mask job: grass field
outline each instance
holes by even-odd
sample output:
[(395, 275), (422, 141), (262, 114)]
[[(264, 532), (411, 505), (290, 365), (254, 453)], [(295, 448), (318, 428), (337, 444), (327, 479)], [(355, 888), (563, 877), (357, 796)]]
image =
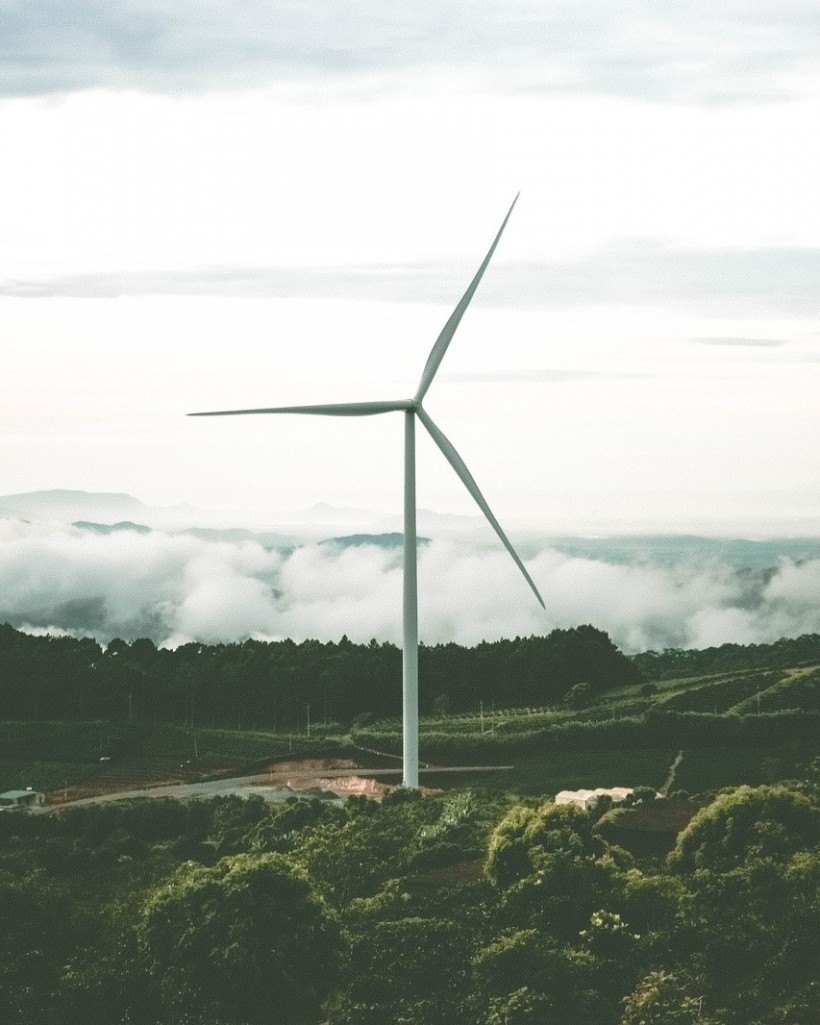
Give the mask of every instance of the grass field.
[(66, 787), (70, 787), (86, 779), (95, 767), (75, 762), (47, 761), (15, 759), (0, 759), (0, 792), (13, 789), (23, 789), (27, 787), (47, 793)]
[(696, 794), (744, 784), (753, 786), (773, 783), (785, 780), (804, 780), (817, 778), (817, 771), (811, 764), (820, 759), (820, 739), (817, 744), (767, 748), (743, 749), (708, 748), (685, 752), (675, 774), (674, 789), (681, 789)]
[(294, 751), (304, 751), (314, 748), (319, 750), (326, 746), (326, 741), (309, 738), (305, 735), (285, 735), (266, 732), (241, 732), (237, 730), (197, 729), (164, 725), (153, 728), (149, 736), (135, 747), (134, 754), (144, 758), (157, 757), (187, 760), (193, 758), (216, 758), (222, 760), (257, 761), (285, 756)]

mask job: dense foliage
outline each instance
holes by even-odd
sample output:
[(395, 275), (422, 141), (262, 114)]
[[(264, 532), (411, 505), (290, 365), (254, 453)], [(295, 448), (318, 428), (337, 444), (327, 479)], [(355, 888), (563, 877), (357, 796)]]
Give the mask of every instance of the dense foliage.
[(267, 805), (259, 798), (178, 803), (168, 800), (91, 806), (53, 815), (0, 814), (0, 1017), (33, 1025), (69, 1025), (82, 1020), (122, 1025), (318, 1025), (525, 1025), (555, 1021), (586, 1025), (799, 1025), (820, 1019), (820, 798), (814, 789), (779, 786), (724, 791), (694, 816), (667, 860), (638, 861), (598, 833), (594, 813), (463, 790), (431, 798), (398, 790), (380, 804), (352, 798), (345, 806), (313, 800)]
[(633, 656), (634, 663), (648, 679), (668, 679), (738, 670), (769, 669), (809, 662), (820, 662), (820, 634), (808, 634), (795, 638), (783, 638), (771, 644), (753, 644), (745, 645), (730, 643), (703, 649), (667, 649), (661, 652), (649, 651)]
[[(422, 753), (445, 762), (538, 764), (531, 798), (467, 789), (430, 797), (398, 790), (380, 802), (294, 799), (269, 806), (260, 797), (94, 804), (46, 814), (0, 813), (0, 1021), (44, 1025), (104, 1022), (110, 1025), (492, 1025), (801, 1025), (820, 1020), (820, 803), (818, 748), (819, 639), (810, 637), (753, 650), (729, 646), (706, 653), (649, 653), (640, 664), (658, 680), (700, 671), (728, 676), (642, 686), (633, 667), (600, 631), (584, 628), (464, 650), (453, 645), (422, 650), (423, 707), (437, 710), (421, 734)], [(389, 645), (258, 643), (158, 651), (150, 641), (114, 642), (104, 651), (92, 640), (32, 637), (0, 626), (0, 719), (0, 755), (23, 759), (47, 735), (51, 758), (88, 758), (125, 752), (142, 736), (153, 754), (177, 752), (178, 733), (192, 748), (213, 726), (291, 725), (307, 704), (349, 726), (354, 741), (387, 752), (399, 736), (386, 718), (396, 712), (399, 653)], [(675, 812), (675, 800), (653, 801), (662, 780), (701, 794), (701, 811), (669, 833), (664, 844), (629, 842), (617, 811), (605, 817), (543, 800), (546, 757), (558, 774), (584, 766), (581, 785), (633, 783), (651, 769), (636, 792), (658, 816)], [(544, 705), (511, 716), (491, 705)], [(783, 781), (703, 793), (726, 783)], [(260, 751), (270, 758), (272, 739), (260, 734)], [(227, 734), (247, 751), (253, 737)], [(463, 723), (442, 713), (464, 707)]]
[[(248, 640), (241, 644), (217, 645), (186, 644), (174, 650), (157, 649), (150, 640), (112, 641), (104, 650), (91, 638), (30, 636), (0, 624), (0, 719), (23, 719), (139, 721), (298, 731), (309, 706), (315, 719), (349, 723), (358, 715), (398, 715), (401, 707), (401, 652), (392, 644), (357, 645), (344, 638), (338, 643)], [(641, 679), (639, 673), (604, 633), (588, 625), (571, 630), (553, 630), (548, 636), (483, 643), (471, 649), (452, 644), (420, 648), (420, 707), (423, 712), (439, 706), (450, 710), (477, 709), (482, 702), (502, 706), (542, 704), (559, 701), (573, 685), (584, 683), (595, 692)]]
[[(141, 908), (135, 928), (136, 941), (158, 990), (159, 1003), (170, 1010), (172, 1017), (181, 1017), (192, 1007), (204, 1008), (212, 1019), (265, 1025), (275, 1022), (291, 1025), (316, 1019), (323, 998), (338, 984), (342, 944), (338, 927), (320, 899), (313, 892), (306, 876), (289, 860), (278, 854), (240, 854), (219, 860), (212, 868), (190, 861), (183, 863), (166, 883), (153, 889)], [(308, 964), (322, 965), (322, 971), (305, 972)]]

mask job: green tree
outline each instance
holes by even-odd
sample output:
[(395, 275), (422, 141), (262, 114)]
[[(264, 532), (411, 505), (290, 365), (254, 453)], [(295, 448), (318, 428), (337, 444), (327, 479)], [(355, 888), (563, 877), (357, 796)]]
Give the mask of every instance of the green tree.
[(346, 996), (331, 1019), (334, 1025), (379, 1025), (386, 1022), (408, 1022), (431, 1025), (458, 1025), (462, 1020), (463, 1007), (468, 991), (471, 937), (462, 923), (448, 919), (412, 916), (388, 921), (371, 921), (369, 928), (360, 930), (354, 940)]
[(153, 891), (144, 904), (137, 928), (138, 939), (154, 978), (158, 980), (161, 999), (171, 1022), (184, 1021), (184, 1014), (196, 1013), (243, 1025), (295, 1025), (316, 1020), (322, 1002), (338, 982), (342, 944), (339, 928), (304, 876), (282, 855), (264, 854), (224, 858), (211, 869), (189, 862), (182, 865), (168, 882)]
[(689, 962), (697, 968), (709, 994), (731, 1006), (738, 1022), (811, 1020), (811, 1013), (802, 1011), (791, 1018), (777, 1010), (787, 1007), (810, 1007), (817, 1004), (817, 923), (820, 918), (820, 807), (806, 795), (783, 786), (742, 787), (722, 795), (698, 813), (680, 837), (668, 861), (689, 893), (681, 908), (685, 932), (698, 942), (690, 947)]
[(485, 1013), (487, 1023), (562, 1020), (577, 1020), (579, 982), (583, 975), (568, 949), (556, 944), (538, 930), (527, 929), (506, 932), (481, 949), (473, 959), (473, 989), (480, 1016)]
[(419, 846), (423, 827), (432, 825), (440, 815), (440, 802), (422, 799), (419, 792), (399, 789), (386, 796), (380, 804), (365, 801), (359, 804), (348, 805), (349, 813), (345, 820), (329, 819), (299, 835), (293, 844), (293, 856), (303, 867), (332, 906), (342, 908), (353, 898), (373, 896), (388, 879), (404, 875)]
[(541, 1025), (552, 1017), (552, 1002), (541, 992), (522, 987), (502, 997), (494, 998), (485, 1019), (486, 1025)]
[(505, 888), (533, 873), (537, 854), (565, 852), (581, 855), (599, 854), (604, 846), (602, 841), (593, 835), (591, 818), (586, 812), (574, 805), (556, 805), (551, 802), (546, 802), (536, 809), (517, 805), (502, 819), (490, 837), (486, 867), (487, 876), (494, 885)]
[(500, 906), (503, 921), (513, 927), (531, 927), (543, 930), (553, 938), (568, 941), (576, 940), (594, 912), (609, 909), (618, 898), (633, 860), (619, 848), (610, 848), (593, 830), (593, 822), (588, 813), (575, 806), (546, 804), (536, 809), (516, 807), (499, 823), (490, 840), (486, 869), (489, 880), (502, 892)]
[(0, 1022), (46, 1023), (50, 1020), (49, 1013), (63, 963), (71, 948), (73, 908), (67, 894), (39, 875), (20, 879), (0, 877)]
[(703, 1014), (703, 997), (692, 995), (691, 985), (677, 974), (665, 971), (653, 971), (643, 978), (635, 989), (624, 1002), (624, 1012), (618, 1025), (717, 1025), (717, 1020)]
[(680, 873), (691, 873), (698, 869), (725, 872), (743, 866), (751, 860), (773, 858), (777, 861), (787, 861), (796, 851), (815, 849), (820, 842), (820, 806), (805, 795), (783, 786), (741, 787), (721, 796), (697, 813), (679, 837), (669, 857), (670, 866)]

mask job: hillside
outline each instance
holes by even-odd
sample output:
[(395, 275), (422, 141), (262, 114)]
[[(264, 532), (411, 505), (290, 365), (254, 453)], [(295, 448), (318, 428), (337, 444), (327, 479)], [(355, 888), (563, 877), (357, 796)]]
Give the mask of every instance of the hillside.
[[(545, 795), (564, 788), (644, 784), (665, 792), (709, 793), (725, 786), (820, 778), (820, 639), (816, 635), (747, 648), (729, 645), (707, 652), (649, 653), (627, 661), (599, 631), (583, 627), (531, 645), (521, 640), (471, 649), (426, 649), (434, 679), (483, 680), (487, 690), (475, 689), (472, 706), (454, 712), (440, 696), (427, 698), (420, 724), (420, 757), (430, 765), (514, 765), (480, 780), (481, 785)], [(91, 640), (30, 637), (3, 626), (0, 637), (0, 787), (27, 786), (56, 791), (84, 781), (108, 790), (158, 780), (188, 779), (244, 772), (278, 758), (342, 753), (368, 766), (377, 751), (399, 762), (401, 725), (398, 713), (380, 714), (385, 692), (399, 677), (399, 653), (389, 646), (343, 644), (187, 646), (176, 653), (157, 651), (150, 642), (114, 643), (104, 651)], [(505, 702), (514, 682), (537, 677), (532, 665), (561, 666), (557, 653), (563, 651), (565, 674), (550, 703)], [(357, 677), (373, 700), (369, 707), (354, 703)], [(592, 685), (595, 658), (611, 669)], [(452, 685), (449, 692), (467, 705), (469, 692)], [(433, 785), (453, 786), (453, 779), (428, 778)], [(653, 679), (640, 676), (654, 666), (659, 674)]]

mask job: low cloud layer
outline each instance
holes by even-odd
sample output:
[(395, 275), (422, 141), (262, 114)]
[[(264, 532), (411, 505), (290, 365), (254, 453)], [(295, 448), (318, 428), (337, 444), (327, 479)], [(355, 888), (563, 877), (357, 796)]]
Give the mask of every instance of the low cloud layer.
[[(604, 248), (579, 261), (500, 263), (483, 284), (475, 305), (534, 308), (627, 304), (640, 305), (665, 304), (702, 313), (730, 312), (737, 315), (767, 312), (814, 316), (820, 306), (820, 247), (797, 247), (689, 249), (673, 247), (655, 239), (629, 240)], [(158, 295), (210, 295), (289, 298), (351, 298), (390, 302), (436, 302), (449, 305), (472, 274), (472, 264), (410, 264), (303, 267), (223, 267), (170, 272), (86, 273), (35, 279), (0, 280), (0, 295), (33, 298), (57, 296), (92, 298)], [(778, 345), (777, 340), (705, 339), (723, 344)]]
[[(337, 640), (344, 634), (359, 643), (374, 638), (398, 642), (401, 634), (401, 560), (399, 550), (374, 544), (308, 544), (291, 551), (270, 550), (257, 541), (206, 540), (184, 533), (118, 531), (106, 534), (71, 526), (38, 525), (8, 518), (0, 521), (0, 620), (22, 629), (94, 636), (104, 643), (115, 637), (151, 636), (158, 644), (174, 646), (188, 641), (231, 642), (251, 637)], [(589, 557), (546, 546), (526, 562), (548, 605), (543, 615), (505, 552), (460, 542), (435, 540), (420, 550), (420, 630), (424, 642), (469, 644), (590, 623), (606, 631), (625, 652), (773, 641), (781, 637), (820, 631), (820, 558), (797, 559), (781, 555), (766, 566), (743, 564), (691, 546), (679, 559), (632, 554), (626, 559)]]
[(214, 88), (238, 88), (280, 82), (361, 82), (369, 76), (406, 75), (407, 71), (464, 72), (516, 88), (679, 99), (715, 103), (793, 94), (817, 72), (818, 8), (811, 0), (791, 0), (789, 4), (747, 0), (742, 4), (715, 4), (709, 0), (686, 0), (670, 7), (651, 0), (583, 5), (565, 0), (540, 5), (521, 0), (449, 5), (420, 0), (382, 7), (345, 0), (238, 0), (231, 4), (185, 0), (163, 5), (147, 0), (112, 5), (108, 0), (45, 1), (7, 0), (0, 7), (0, 35), (3, 45), (0, 92), (20, 95), (104, 87), (178, 92)]

